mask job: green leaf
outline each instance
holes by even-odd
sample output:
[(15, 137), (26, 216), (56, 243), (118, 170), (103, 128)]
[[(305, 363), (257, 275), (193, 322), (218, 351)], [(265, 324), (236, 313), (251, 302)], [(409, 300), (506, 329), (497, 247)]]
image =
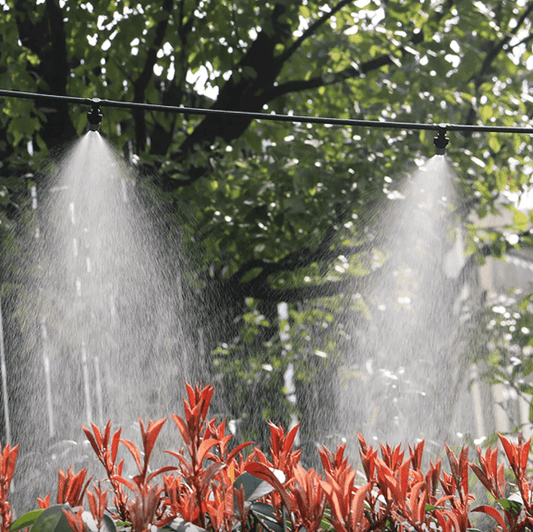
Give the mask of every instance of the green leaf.
[(14, 137), (14, 146), (18, 145), (21, 140), (26, 137), (31, 137), (40, 127), (39, 121), (37, 117), (14, 117), (8, 126), (8, 130)]
[(33, 525), (36, 520), (46, 509), (37, 509), (26, 513), (14, 521), (9, 528), (10, 531), (15, 532)]
[(523, 506), (520, 502), (514, 500), (504, 499), (497, 499), (496, 502), (506, 511), (511, 513), (515, 517), (520, 514), (521, 510), (522, 510)]
[(493, 115), (494, 110), (493, 110), (492, 106), (488, 105), (484, 105), (479, 108), (479, 112), (483, 123), (487, 123)]
[(518, 231), (526, 231), (528, 224), (528, 216), (512, 206), (508, 206), (513, 213), (513, 223), (515, 227)]
[(64, 514), (63, 509), (72, 510), (69, 504), (63, 505), (54, 505), (44, 510), (34, 523), (32, 527), (32, 532), (72, 532), (72, 531)]
[[(235, 491), (238, 492), (243, 488), (245, 501), (249, 502), (254, 501), (266, 495), (274, 490), (274, 488), (271, 484), (256, 477), (247, 472), (244, 472), (235, 479), (234, 486)], [(234, 493), (234, 509), (238, 508), (236, 495)]]
[(508, 178), (505, 171), (499, 171), (497, 172), (496, 173), (496, 184), (499, 191), (505, 190), (506, 187), (508, 183)]
[(269, 504), (258, 502), (256, 502), (251, 505), (251, 511), (257, 518), (265, 528), (274, 532), (284, 532), (285, 528), (282, 523), (277, 521), (274, 508)]
[(440, 507), (428, 504), (426, 504), (425, 509), (426, 512), (429, 512), (437, 510), (443, 510), (446, 508), (444, 507)]
[(115, 522), (115, 526), (124, 528), (131, 527), (131, 523), (126, 521), (118, 520)]
[(490, 133), (487, 140), (490, 147), (496, 154), (500, 151), (502, 144), (501, 144), (499, 135), (492, 133)]
[(84, 511), (82, 515), (83, 520), (86, 524), (90, 532), (116, 532), (117, 528), (112, 518), (108, 515), (104, 513), (102, 527), (99, 531), (96, 521), (90, 512)]

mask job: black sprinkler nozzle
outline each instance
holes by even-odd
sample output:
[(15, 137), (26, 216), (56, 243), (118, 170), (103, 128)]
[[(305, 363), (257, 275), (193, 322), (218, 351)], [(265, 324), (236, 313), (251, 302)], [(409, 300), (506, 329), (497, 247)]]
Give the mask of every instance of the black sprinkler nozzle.
[(91, 110), (87, 114), (89, 125), (89, 131), (99, 131), (100, 124), (103, 118), (103, 114), (100, 108), (100, 99), (96, 98), (92, 98), (92, 106)]
[(449, 142), (449, 138), (446, 135), (447, 128), (445, 124), (439, 124), (437, 131), (438, 131), (437, 136), (434, 137), (433, 141), (435, 148), (435, 155), (444, 155), (447, 146)]

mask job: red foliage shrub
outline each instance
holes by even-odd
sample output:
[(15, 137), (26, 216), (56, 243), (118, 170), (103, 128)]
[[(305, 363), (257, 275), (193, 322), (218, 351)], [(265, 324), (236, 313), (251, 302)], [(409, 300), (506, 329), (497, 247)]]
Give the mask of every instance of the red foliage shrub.
[[(107, 423), (102, 432), (96, 425), (83, 429), (108, 478), (92, 485), (94, 490), (88, 489), (87, 470), (59, 472), (57, 499), (73, 532), (112, 530), (117, 524), (134, 532), (145, 532), (155, 527), (175, 530), (242, 531), (308, 531), (368, 532), (372, 531), (465, 532), (472, 528), (472, 512), (482, 512), (491, 517), (502, 532), (519, 532), (533, 528), (533, 485), (527, 473), (530, 445), (520, 437), (517, 444), (499, 436), (515, 480), (512, 485), (506, 481), (504, 466), (498, 463), (498, 449), (477, 449), (479, 465), (468, 462), (468, 447), (463, 448), (457, 455), (445, 445), (449, 472), (444, 471), (441, 459), (431, 462), (427, 470), (422, 470), (424, 442), (409, 450), (409, 455), (398, 446), (381, 445), (379, 452), (359, 436), (361, 472), (356, 471), (345, 456), (346, 446), (341, 444), (334, 452), (325, 447), (320, 450), (323, 474), (300, 465), (301, 452), (293, 449), (298, 425), (287, 432), (281, 427), (270, 424), (270, 447), (268, 455), (255, 446), (246, 456), (243, 452), (250, 442), (231, 448), (224, 421), (220, 424), (206, 417), (214, 390), (212, 385), (203, 387), (187, 385), (187, 397), (184, 401), (184, 417), (172, 415), (185, 446), (176, 452), (167, 451), (178, 463), (151, 471), (149, 465), (156, 441), (166, 420), (149, 421), (147, 427), (139, 420), (143, 447), (139, 450), (134, 443), (120, 438), (120, 428), (111, 435), (111, 422)], [(30, 512), (12, 524), (11, 509), (7, 497), (19, 448), (6, 445), (0, 458), (0, 502), (1, 532), (20, 530), (33, 524), (50, 505), (50, 495), (38, 500), (40, 511)], [(486, 504), (470, 509), (474, 496), (469, 492), (473, 472), (495, 501), (493, 507)], [(121, 444), (132, 456), (139, 472), (130, 480), (123, 475), (124, 459), (118, 457)], [(83, 501), (86, 496), (90, 512), (83, 512)], [(48, 529), (40, 522), (38, 532), (54, 532)], [(102, 488), (102, 482), (107, 482), (110, 488)], [(93, 521), (89, 524), (86, 515), (91, 515)]]

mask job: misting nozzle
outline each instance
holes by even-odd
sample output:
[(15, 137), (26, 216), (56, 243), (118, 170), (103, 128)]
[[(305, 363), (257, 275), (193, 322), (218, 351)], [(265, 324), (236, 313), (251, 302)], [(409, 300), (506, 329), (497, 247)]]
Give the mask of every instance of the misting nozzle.
[(433, 141), (435, 148), (435, 155), (444, 155), (447, 146), (449, 142), (449, 138), (446, 135), (447, 128), (445, 124), (440, 124), (437, 129), (437, 136), (434, 137)]
[(100, 108), (100, 98), (94, 98), (90, 101), (92, 102), (92, 106), (91, 110), (87, 113), (87, 117), (89, 122), (89, 131), (98, 131), (101, 122), (103, 118), (103, 114)]

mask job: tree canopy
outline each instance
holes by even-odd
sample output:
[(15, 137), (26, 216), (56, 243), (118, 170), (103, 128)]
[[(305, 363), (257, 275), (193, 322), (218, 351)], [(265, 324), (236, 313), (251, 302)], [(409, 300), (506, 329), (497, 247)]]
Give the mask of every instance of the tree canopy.
[[(0, 87), (49, 94), (237, 110), (397, 121), (532, 126), (533, 97), (531, 87), (533, 2), (426, 0), (340, 0), (328, 3), (312, 0), (253, 2), (249, 0), (80, 1), (76, 0), (5, 0), (0, 3)], [(102, 133), (158, 187), (160, 200), (172, 206), (172, 223), (181, 227), (183, 252), (194, 250), (194, 259), (184, 277), (203, 306), (197, 321), (207, 323), (205, 341), (215, 373), (223, 364), (236, 380), (263, 387), (269, 398), (248, 415), (276, 416), (289, 407), (281, 378), (290, 361), (296, 364), (296, 380), (307, 383), (326, 367), (308, 352), (339, 350), (341, 330), (317, 340), (314, 329), (335, 321), (336, 301), (319, 308), (306, 306), (310, 300), (344, 295), (357, 279), (370, 276), (359, 264), (369, 245), (369, 214), (421, 160), (433, 154), (432, 132), (315, 126), (210, 116), (203, 117), (105, 108)], [(54, 101), (5, 98), (0, 116), (0, 230), (6, 251), (12, 231), (30, 205), (28, 190), (38, 178), (31, 170), (32, 158), (45, 156), (87, 129), (86, 107)], [(528, 188), (533, 148), (528, 135), (454, 134), (446, 153), (457, 170), (467, 211), (481, 217), (494, 210), (497, 192)], [(464, 269), (489, 254), (501, 256), (509, 246), (531, 245), (527, 218), (516, 212), (518, 240), (509, 241), (502, 232), (480, 228), (467, 219), (466, 250), (471, 257)], [(295, 345), (292, 358), (281, 354), (277, 304), (289, 303), (291, 332)], [(235, 404), (244, 398), (236, 393)]]

